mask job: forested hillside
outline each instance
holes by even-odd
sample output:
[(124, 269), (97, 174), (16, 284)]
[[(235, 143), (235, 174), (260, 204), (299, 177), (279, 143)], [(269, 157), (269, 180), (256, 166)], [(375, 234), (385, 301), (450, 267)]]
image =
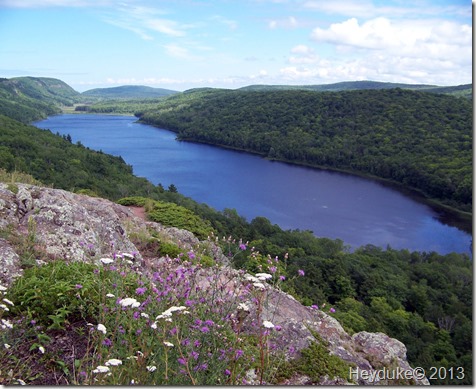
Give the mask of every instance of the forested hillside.
[(0, 114), (8, 116), (24, 123), (29, 123), (35, 120), (45, 118), (49, 115), (56, 114), (61, 112), (60, 106), (71, 106), (76, 102), (81, 100), (79, 92), (77, 92), (61, 80), (51, 78), (31, 77), (18, 77), (9, 79), (4, 78), (0, 79)]
[(223, 90), (198, 90), (171, 97), (160, 103), (154, 109), (142, 112), (138, 115), (142, 121), (176, 131), (179, 139), (209, 143), (258, 153), (269, 158), (315, 166), (346, 170), (391, 180), (420, 191), (429, 197), (470, 213), (472, 205), (472, 106), (469, 100), (445, 95), (404, 90), (398, 89), (346, 91), (342, 92), (280, 91), (254, 92)]
[(127, 86), (122, 86), (107, 88), (99, 88), (93, 89), (86, 91), (81, 94), (84, 97), (90, 97), (90, 96), (103, 99), (129, 99), (136, 98), (140, 99), (149, 98), (154, 98), (173, 95), (180, 92), (162, 88), (155, 88), (146, 86), (126, 85)]

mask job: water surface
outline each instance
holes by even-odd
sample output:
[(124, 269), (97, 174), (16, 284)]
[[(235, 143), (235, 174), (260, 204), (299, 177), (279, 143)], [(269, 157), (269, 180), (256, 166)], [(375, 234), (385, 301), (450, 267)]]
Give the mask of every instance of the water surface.
[(126, 162), (133, 166), (134, 174), (145, 177), (155, 184), (160, 183), (166, 188), (173, 183), (182, 194), (221, 210), (232, 207), (241, 215), (250, 220), (257, 216), (264, 216), (284, 229), (312, 230), (316, 236), (341, 239), (353, 248), (367, 244), (398, 249), (425, 251), (470, 253), (471, 235), (441, 222), (436, 212), (428, 206), (378, 182), (346, 174), (314, 169), (266, 160), (258, 156), (219, 148), (208, 145), (177, 141), (175, 133), (136, 122), (136, 117), (105, 115), (69, 114), (50, 117), (46, 120), (35, 123), (36, 127), (71, 135), (74, 143), (78, 141), (90, 148), (123, 157)]

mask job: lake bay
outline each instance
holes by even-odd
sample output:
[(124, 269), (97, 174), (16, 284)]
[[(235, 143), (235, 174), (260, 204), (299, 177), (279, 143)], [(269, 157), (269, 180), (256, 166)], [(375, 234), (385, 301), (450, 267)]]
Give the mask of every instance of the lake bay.
[(415, 251), (435, 251), (442, 254), (453, 252), (470, 254), (471, 234), (443, 223), (439, 214), (427, 205), (378, 182), (342, 173), (314, 169), (266, 160), (258, 156), (224, 149), (208, 145), (176, 141), (176, 133), (135, 122), (137, 118), (130, 116), (75, 114), (64, 114), (34, 123), (38, 128), (49, 129), (62, 135), (70, 134), (74, 144), (78, 141), (89, 148), (122, 157), (129, 164), (133, 166), (134, 174), (146, 178), (155, 184), (160, 183), (166, 188), (173, 183), (182, 194), (221, 210), (232, 207), (249, 221), (258, 216), (263, 216), (284, 229), (312, 230), (316, 236), (342, 240), (353, 249), (366, 244)]

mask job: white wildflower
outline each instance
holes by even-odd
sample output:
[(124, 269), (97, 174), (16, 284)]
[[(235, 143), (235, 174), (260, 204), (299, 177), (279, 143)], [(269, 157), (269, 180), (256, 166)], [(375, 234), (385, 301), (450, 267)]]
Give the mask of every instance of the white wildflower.
[(45, 352), (45, 350), (43, 346), (41, 346), (38, 348), (41, 353), (44, 354)]
[(0, 308), (4, 310), (5, 311), (9, 311), (9, 308), (4, 304), (0, 304)]
[(8, 349), (12, 346), (10, 345), (6, 343), (5, 342), (4, 346), (7, 350)]
[(3, 298), (3, 301), (12, 306), (14, 306), (14, 303), (8, 299), (7, 298)]
[(124, 307), (131, 306), (132, 308), (139, 307), (140, 305), (140, 304), (136, 299), (132, 298), (126, 298), (119, 301), (119, 304)]
[(8, 328), (12, 329), (13, 327), (13, 326), (8, 320), (2, 319), (1, 318), (2, 325), (2, 329)]
[(246, 312), (249, 312), (250, 311), (250, 307), (245, 303), (240, 303), (237, 308), (238, 310), (242, 310)]
[(143, 312), (142, 311), (140, 315), (142, 315), (140, 316), (148, 319), (149, 317), (149, 315)]
[(264, 322), (263, 320), (263, 326), (266, 328), (270, 329), (275, 327), (273, 323), (269, 321), (265, 320)]
[(114, 260), (110, 258), (101, 258), (100, 261), (104, 264), (109, 264), (113, 262), (114, 262)]
[(263, 283), (259, 282), (255, 282), (254, 281), (253, 286), (259, 289), (265, 289), (265, 285)]
[(106, 293), (106, 297), (110, 298), (114, 298), (115, 296), (115, 295), (111, 293), (108, 293), (107, 295)]
[(122, 361), (117, 359), (110, 359), (104, 363), (106, 364), (104, 365), (109, 366), (115, 366), (122, 365)]
[(7, 288), (2, 285), (0, 285), (0, 291), (2, 291), (2, 292), (7, 290)]
[(21, 379), (16, 379), (19, 384), (22, 385), (26, 385), (26, 383)]
[(164, 341), (163, 344), (168, 347), (174, 347), (174, 344), (170, 343), (172, 342)]
[(131, 360), (129, 359), (133, 359), (137, 360), (139, 358), (136, 356), (129, 356), (125, 359)]
[(104, 334), (106, 334), (107, 331), (105, 326), (102, 324), (98, 324), (97, 326), (97, 330), (103, 333)]
[(149, 372), (153, 372), (158, 368), (155, 366), (146, 366), (146, 368)]
[(122, 253), (122, 256), (125, 257), (132, 259), (135, 257), (131, 254), (129, 253)]
[(151, 325), (152, 330), (153, 329), (157, 329), (157, 322), (153, 322)]
[(102, 365), (98, 366), (97, 367), (97, 368), (93, 370), (93, 373), (106, 373), (110, 371), (109, 367), (105, 366), (100, 366)]
[(246, 276), (245, 274), (245, 279), (248, 281), (254, 282), (258, 282), (260, 281), (257, 277), (247, 274)]
[(261, 281), (266, 281), (264, 280), (271, 279), (273, 276), (271, 274), (265, 273), (257, 273), (255, 276)]

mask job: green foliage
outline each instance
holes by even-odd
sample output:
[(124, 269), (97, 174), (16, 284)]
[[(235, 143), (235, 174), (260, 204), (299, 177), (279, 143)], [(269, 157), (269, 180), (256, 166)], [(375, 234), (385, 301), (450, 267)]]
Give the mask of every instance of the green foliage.
[(277, 384), (281, 380), (292, 377), (293, 374), (298, 373), (306, 375), (311, 379), (312, 384), (318, 384), (325, 375), (332, 379), (341, 378), (345, 380), (349, 380), (349, 369), (353, 366), (336, 356), (329, 353), (328, 346), (318, 334), (314, 332), (313, 335), (317, 341), (312, 340), (308, 347), (301, 350), (301, 357), (297, 359), (288, 362), (279, 370), (281, 371), (277, 378)]
[(468, 100), (445, 95), (397, 89), (321, 92), (285, 90), (258, 92), (223, 90), (200, 90), (171, 97), (159, 103), (154, 109), (143, 111), (139, 114), (142, 121), (176, 131), (180, 139), (208, 143), (257, 153), (270, 158), (313, 166), (344, 170), (393, 181), (406, 187), (415, 189), (448, 205), (470, 212), (472, 200), (472, 106)]

